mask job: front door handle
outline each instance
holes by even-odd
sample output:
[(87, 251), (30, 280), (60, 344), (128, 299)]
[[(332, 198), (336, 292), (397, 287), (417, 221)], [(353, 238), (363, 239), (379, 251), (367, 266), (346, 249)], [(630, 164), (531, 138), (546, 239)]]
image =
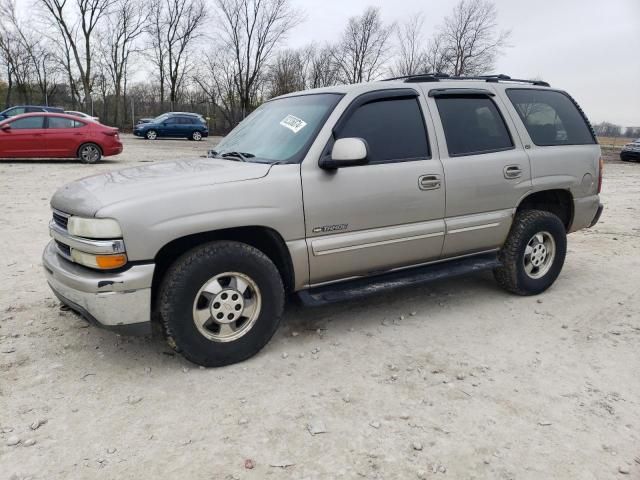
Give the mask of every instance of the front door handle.
[(440, 176), (431, 174), (432, 175), (423, 175), (419, 177), (418, 181), (418, 185), (421, 190), (432, 190), (441, 188), (441, 183)]
[(516, 179), (521, 177), (523, 172), (520, 166), (521, 165), (509, 165), (504, 168), (503, 173), (504, 171), (504, 178), (509, 179)]

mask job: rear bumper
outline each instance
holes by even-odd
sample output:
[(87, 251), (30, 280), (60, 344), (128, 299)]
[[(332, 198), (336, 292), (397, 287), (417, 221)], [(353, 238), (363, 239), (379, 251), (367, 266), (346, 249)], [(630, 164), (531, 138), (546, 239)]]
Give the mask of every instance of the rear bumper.
[(95, 272), (66, 260), (58, 255), (53, 240), (46, 247), (42, 257), (46, 279), (54, 293), (60, 301), (95, 325), (124, 334), (151, 334), (151, 286), (154, 269), (154, 264), (136, 265), (124, 271), (118, 272)]
[(590, 228), (596, 225), (599, 220), (604, 208), (603, 204), (599, 204), (597, 211), (589, 227)]
[(640, 160), (640, 151), (623, 150), (620, 154), (620, 158), (624, 160), (625, 159), (636, 160)]
[(123, 150), (123, 146), (121, 143), (106, 148), (104, 149), (103, 156), (111, 156), (120, 154)]

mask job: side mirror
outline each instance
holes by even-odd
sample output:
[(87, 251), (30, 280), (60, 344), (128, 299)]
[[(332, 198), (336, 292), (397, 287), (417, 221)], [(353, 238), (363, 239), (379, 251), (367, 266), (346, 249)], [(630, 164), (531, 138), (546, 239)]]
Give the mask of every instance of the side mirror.
[(4, 123), (1, 127), (0, 125), (0, 129), (4, 131), (8, 131), (12, 128), (11, 127), (9, 123), (5, 124)]
[(335, 169), (345, 167), (363, 165), (368, 163), (368, 146), (366, 141), (360, 138), (343, 138), (335, 141), (332, 149), (331, 158), (322, 158), (319, 163), (319, 166), (324, 169)]

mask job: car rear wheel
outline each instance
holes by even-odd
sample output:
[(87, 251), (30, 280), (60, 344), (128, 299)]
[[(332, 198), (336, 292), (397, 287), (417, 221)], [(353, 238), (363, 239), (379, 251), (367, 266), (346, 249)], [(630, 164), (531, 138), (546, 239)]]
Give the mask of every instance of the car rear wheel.
[(266, 255), (254, 247), (239, 242), (215, 241), (195, 248), (178, 258), (166, 273), (160, 289), (158, 309), (169, 345), (194, 363), (208, 367), (218, 367), (242, 361), (254, 355), (266, 345), (278, 328), (284, 305), (284, 288), (278, 269)]
[(81, 162), (87, 164), (91, 164), (99, 162), (102, 156), (101, 148), (97, 145), (92, 143), (88, 143), (81, 146), (78, 151), (78, 157)]
[(563, 266), (566, 254), (566, 231), (563, 223), (557, 216), (549, 212), (537, 210), (527, 210), (517, 214), (508, 238), (498, 256), (503, 265), (493, 271), (498, 284), (508, 291), (521, 295), (533, 295), (541, 293), (551, 286), (557, 278)]
[(191, 139), (195, 141), (199, 141), (202, 140), (202, 133), (198, 131), (194, 131), (191, 136)]
[(154, 130), (150, 130), (148, 131), (147, 131), (146, 135), (145, 135), (148, 140), (153, 140), (157, 139), (157, 132)]

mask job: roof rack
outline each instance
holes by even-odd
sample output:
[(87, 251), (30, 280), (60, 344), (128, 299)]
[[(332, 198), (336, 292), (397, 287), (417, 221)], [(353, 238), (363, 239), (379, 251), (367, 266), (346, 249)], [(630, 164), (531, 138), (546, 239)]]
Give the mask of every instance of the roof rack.
[(504, 74), (485, 75), (473, 76), (453, 76), (443, 73), (436, 72), (402, 76), (385, 79), (384, 81), (402, 80), (406, 83), (433, 82), (437, 82), (443, 80), (480, 80), (488, 82), (496, 82), (504, 81), (520, 83), (525, 83), (533, 85), (549, 87), (550, 83), (540, 80), (536, 80), (516, 79)]

